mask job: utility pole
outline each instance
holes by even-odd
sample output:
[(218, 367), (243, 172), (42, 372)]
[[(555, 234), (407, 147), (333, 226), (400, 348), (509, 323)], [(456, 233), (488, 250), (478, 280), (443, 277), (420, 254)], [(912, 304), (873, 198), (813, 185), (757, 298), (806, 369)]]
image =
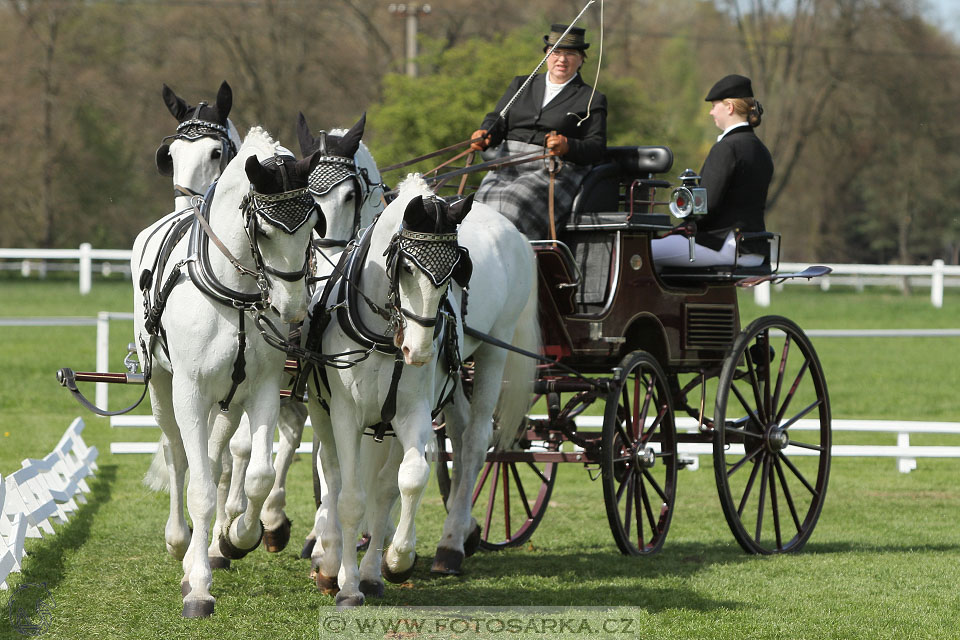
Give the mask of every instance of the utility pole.
[(401, 4), (391, 3), (388, 8), (389, 12), (399, 17), (405, 18), (406, 56), (406, 74), (411, 77), (417, 77), (417, 66), (415, 61), (417, 54), (418, 16), (431, 13), (431, 6), (427, 4), (420, 5), (416, 4)]

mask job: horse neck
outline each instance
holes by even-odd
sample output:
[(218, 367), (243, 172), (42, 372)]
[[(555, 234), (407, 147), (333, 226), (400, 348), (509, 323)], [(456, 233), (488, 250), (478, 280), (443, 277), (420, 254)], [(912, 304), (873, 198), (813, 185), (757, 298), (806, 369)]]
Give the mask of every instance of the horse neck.
[[(387, 210), (377, 221), (371, 231), (371, 239), (360, 274), (359, 282), (353, 283), (359, 286), (366, 297), (382, 307), (386, 306), (391, 284), (386, 271), (386, 258), (385, 253), (392, 238), (395, 233), (402, 218), (391, 215), (395, 210), (402, 216), (402, 209)], [(361, 305), (358, 311), (368, 326), (375, 327), (382, 325), (384, 321), (365, 305)]]
[[(218, 199), (229, 194), (217, 194), (209, 213), (209, 224), (215, 235), (226, 248), (243, 266), (252, 271), (257, 269), (250, 247), (250, 242), (245, 229), (243, 214), (238, 203), (233, 203), (231, 198), (227, 197), (222, 200)], [(251, 291), (256, 289), (255, 279), (248, 276), (241, 276), (228, 257), (211, 240), (208, 253), (211, 267), (222, 283), (239, 291)]]

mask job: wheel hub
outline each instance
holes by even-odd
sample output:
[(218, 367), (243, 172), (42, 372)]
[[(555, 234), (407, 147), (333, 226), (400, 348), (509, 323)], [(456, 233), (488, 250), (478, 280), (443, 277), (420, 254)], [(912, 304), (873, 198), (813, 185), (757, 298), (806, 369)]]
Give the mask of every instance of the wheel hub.
[(642, 468), (649, 469), (654, 467), (656, 463), (656, 456), (655, 452), (650, 446), (645, 449), (637, 449), (634, 454), (635, 460), (635, 466), (638, 468)]
[(770, 427), (767, 431), (765, 439), (769, 450), (776, 452), (780, 451), (787, 447), (789, 443), (789, 437), (787, 429), (775, 425)]

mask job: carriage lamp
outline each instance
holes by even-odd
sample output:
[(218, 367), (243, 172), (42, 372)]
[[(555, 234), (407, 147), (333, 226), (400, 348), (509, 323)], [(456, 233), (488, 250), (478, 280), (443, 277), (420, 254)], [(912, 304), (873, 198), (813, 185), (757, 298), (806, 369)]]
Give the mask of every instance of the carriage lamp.
[(690, 169), (685, 169), (679, 177), (682, 186), (675, 188), (671, 194), (670, 211), (675, 217), (684, 218), (692, 214), (703, 215), (707, 213), (707, 206), (706, 189), (699, 186), (700, 176)]

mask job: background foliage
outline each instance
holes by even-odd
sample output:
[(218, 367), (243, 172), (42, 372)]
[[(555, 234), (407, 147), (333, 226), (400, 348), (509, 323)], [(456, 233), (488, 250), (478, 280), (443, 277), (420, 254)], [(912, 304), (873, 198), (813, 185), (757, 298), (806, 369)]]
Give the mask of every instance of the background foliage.
[[(241, 131), (260, 123), (293, 149), (295, 115), (303, 110), (314, 129), (348, 126), (368, 111), (367, 142), (382, 166), (464, 140), (492, 107), (512, 75), (529, 73), (540, 57), (540, 38), (550, 23), (568, 21), (583, 7), (580, 0), (489, 1), (442, 0), (420, 22), (419, 78), (402, 75), (404, 22), (380, 0), (88, 0), (0, 0), (0, 59), (6, 83), (0, 99), (0, 141), (7, 152), (0, 168), (0, 246), (75, 246), (86, 240), (99, 247), (129, 248), (137, 231), (169, 209), (169, 182), (154, 169), (154, 149), (175, 127), (159, 96), (164, 82), (191, 103), (211, 99), (224, 78), (235, 88), (234, 119)], [(921, 16), (922, 0), (606, 0), (603, 6), (603, 47), (598, 86), (610, 100), (609, 143), (670, 145), (676, 156), (673, 172), (699, 167), (716, 134), (701, 97), (717, 78), (732, 71), (749, 75), (766, 111), (759, 133), (775, 156), (776, 172), (769, 199), (768, 226), (784, 233), (784, 259), (848, 262), (957, 262), (960, 255), (960, 173), (955, 150), (960, 131), (953, 112), (960, 96), (960, 44)], [(592, 47), (583, 74), (593, 83), (600, 59), (600, 4), (594, 4), (583, 18)]]

